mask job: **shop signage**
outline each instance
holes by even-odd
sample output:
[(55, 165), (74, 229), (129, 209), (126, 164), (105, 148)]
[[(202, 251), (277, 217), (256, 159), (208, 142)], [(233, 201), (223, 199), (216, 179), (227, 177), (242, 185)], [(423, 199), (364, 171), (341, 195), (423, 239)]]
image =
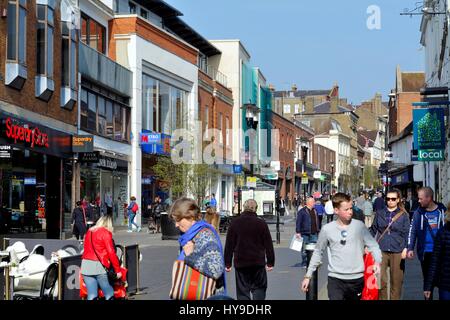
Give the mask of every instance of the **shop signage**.
[(36, 185), (36, 177), (25, 177), (24, 180), (24, 185)]
[(0, 158), (7, 159), (11, 158), (12, 154), (12, 147), (8, 145), (1, 145), (0, 148)]
[(314, 179), (320, 179), (321, 175), (321, 171), (314, 171), (313, 176)]
[(98, 163), (99, 161), (99, 152), (97, 151), (93, 152), (87, 152), (79, 153), (79, 162), (82, 163)]
[(320, 177), (320, 181), (325, 181), (326, 177), (325, 175), (321, 175)]
[(140, 133), (140, 143), (141, 145), (150, 144), (157, 144), (161, 143), (161, 134), (159, 133), (149, 133), (144, 132)]
[[(171, 147), (170, 143), (171, 137), (170, 135), (157, 133), (160, 137), (156, 143), (156, 136), (151, 137), (147, 135), (153, 135), (156, 133), (150, 132), (142, 132), (140, 135), (141, 148), (143, 153), (149, 154), (166, 155), (170, 155), (171, 151)], [(144, 136), (148, 137), (148, 142), (141, 143)]]
[(419, 150), (418, 153), (418, 160), (421, 161), (444, 161), (444, 150), (441, 150), (434, 149), (430, 150)]
[(256, 188), (257, 178), (255, 177), (247, 177), (247, 187), (250, 188)]
[(308, 177), (302, 177), (301, 182), (301, 184), (303, 184), (307, 185), (308, 183)]
[(91, 135), (75, 135), (73, 136), (72, 137), (72, 151), (75, 153), (88, 153), (93, 152), (94, 144), (94, 137)]
[[(413, 109), (413, 126), (414, 146), (417, 146), (418, 150), (429, 150), (445, 149), (445, 139), (446, 141), (445, 132), (444, 109), (440, 108), (426, 108), (422, 109)], [(433, 160), (424, 160), (428, 162)], [(420, 161), (420, 154), (419, 159)]]
[(116, 170), (118, 166), (117, 161), (114, 159), (102, 157), (100, 157), (98, 162), (98, 166), (101, 167), (113, 170)]
[(242, 165), (233, 165), (233, 172), (234, 174), (238, 174), (242, 173)]
[(48, 134), (42, 132), (38, 127), (30, 128), (28, 124), (14, 124), (11, 118), (9, 117), (5, 121), (6, 129), (6, 137), (7, 137), (14, 141), (14, 143), (21, 142), (25, 142), (30, 145), (31, 148), (34, 148), (35, 146), (49, 148), (49, 138)]

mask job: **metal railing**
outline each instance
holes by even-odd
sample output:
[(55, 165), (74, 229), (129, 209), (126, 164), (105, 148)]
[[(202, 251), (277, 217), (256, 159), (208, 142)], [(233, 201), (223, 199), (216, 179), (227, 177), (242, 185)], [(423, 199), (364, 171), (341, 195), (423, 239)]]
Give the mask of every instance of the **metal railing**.
[(132, 72), (126, 68), (94, 49), (81, 42), (79, 44), (79, 72), (85, 77), (95, 82), (97, 82), (126, 96), (131, 97), (132, 95)]
[(227, 76), (219, 71), (215, 68), (209, 65), (203, 64), (199, 64), (199, 69), (201, 70), (208, 75), (208, 76), (222, 85), (228, 88), (227, 81)]

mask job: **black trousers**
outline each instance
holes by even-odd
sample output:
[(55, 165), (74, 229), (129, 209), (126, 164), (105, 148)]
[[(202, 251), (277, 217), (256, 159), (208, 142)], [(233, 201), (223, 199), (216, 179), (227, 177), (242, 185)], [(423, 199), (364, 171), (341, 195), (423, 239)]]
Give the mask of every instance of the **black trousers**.
[(327, 223), (329, 223), (333, 221), (334, 217), (335, 216), (330, 214), (329, 216), (327, 213), (326, 217), (327, 215)]
[(339, 279), (332, 277), (328, 277), (328, 292), (329, 300), (360, 300), (362, 296), (362, 292), (364, 287), (364, 277), (358, 279), (350, 280), (345, 280)]
[[(267, 275), (265, 267), (256, 266), (258, 267), (235, 268), (236, 282), (236, 288), (237, 300), (261, 300), (265, 300), (266, 296), (267, 284)], [(251, 294), (254, 298), (252, 299)]]
[[(425, 280), (425, 279), (428, 275), (428, 273), (432, 257), (432, 252), (425, 252), (424, 254), (424, 258), (421, 262), (421, 266), (424, 282)], [(430, 297), (428, 300), (433, 300), (433, 294), (434, 288), (432, 288)], [(426, 300), (428, 299), (424, 299)]]
[(87, 230), (86, 231), (86, 227), (83, 223), (79, 222), (76, 222), (73, 227), (73, 233), (75, 236), (77, 240), (83, 240), (85, 234)]

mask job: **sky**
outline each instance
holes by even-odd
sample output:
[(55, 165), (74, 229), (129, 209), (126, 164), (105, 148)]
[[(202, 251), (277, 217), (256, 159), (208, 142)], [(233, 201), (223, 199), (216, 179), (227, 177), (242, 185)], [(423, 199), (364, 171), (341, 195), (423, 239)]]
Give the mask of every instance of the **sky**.
[[(340, 98), (347, 98), (349, 103), (358, 104), (374, 97), (377, 92), (383, 94), (383, 100), (388, 100), (388, 94), (394, 86), (396, 65), (400, 65), (403, 71), (424, 71), (424, 50), (420, 44), (420, 28), (421, 16), (400, 16), (405, 8), (414, 9), (418, 0), (282, 0), (164, 0), (183, 13), (182, 19), (207, 39), (240, 39), (251, 55), (251, 64), (260, 68), (270, 84), (274, 85), (277, 90), (287, 90), (295, 83), (299, 90), (330, 89), (336, 82), (340, 86)], [(373, 11), (367, 12), (368, 8), (374, 5), (380, 9), (380, 28), (369, 29), (367, 25), (368, 20), (374, 24)]]

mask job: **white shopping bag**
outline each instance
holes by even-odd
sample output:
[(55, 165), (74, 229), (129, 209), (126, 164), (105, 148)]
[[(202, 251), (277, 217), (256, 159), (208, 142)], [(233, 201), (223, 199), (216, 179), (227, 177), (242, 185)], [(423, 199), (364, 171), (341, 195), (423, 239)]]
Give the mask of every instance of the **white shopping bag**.
[(303, 242), (303, 238), (297, 238), (296, 235), (294, 235), (291, 241), (289, 248), (295, 251), (301, 252), (302, 250)]

